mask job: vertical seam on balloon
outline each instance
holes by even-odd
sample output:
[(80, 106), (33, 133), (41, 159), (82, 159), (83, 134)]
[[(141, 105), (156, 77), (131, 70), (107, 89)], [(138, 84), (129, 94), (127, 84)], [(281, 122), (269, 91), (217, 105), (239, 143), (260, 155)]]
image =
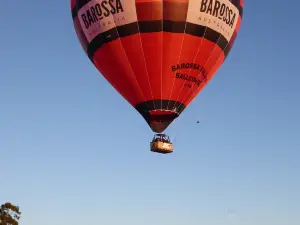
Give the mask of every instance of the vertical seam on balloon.
[[(203, 43), (203, 41), (205, 38), (205, 36), (208, 26), (206, 26), (203, 36), (202, 38), (201, 36), (201, 42), (198, 48), (196, 55), (193, 60), (193, 62), (194, 64), (200, 51), (200, 49)], [(176, 99), (176, 102), (177, 102), (179, 98), (181, 95), (183, 89), (186, 83), (186, 82), (185, 80), (180, 91)], [(188, 76), (189, 76), (192, 69), (190, 68), (188, 71)], [(201, 71), (202, 74), (204, 68)], [(177, 106), (177, 104), (179, 103), (176, 103), (176, 108)]]
[[(219, 61), (222, 55), (222, 52), (224, 55), (227, 48), (228, 47), (230, 47), (233, 36), (234, 38), (234, 33), (233, 34), (230, 39), (227, 43), (223, 51), (221, 51), (219, 56), (217, 60), (216, 61), (216, 62), (220, 62)], [(203, 88), (204, 87), (200, 86), (194, 90), (191, 96), (187, 98), (187, 105), (189, 101), (191, 101), (195, 93), (196, 93), (201, 89), (199, 88)], [(235, 39), (237, 36), (238, 32), (240, 28), (240, 27), (236, 30), (236, 27), (234, 30), (235, 33), (236, 32), (236, 36)], [(214, 51), (217, 44), (218, 43), (221, 36), (221, 32), (220, 35), (216, 44), (213, 51)], [(203, 67), (205, 66), (208, 61), (207, 59), (207, 61)], [(226, 56), (225, 56), (224, 60), (228, 57)], [(213, 68), (212, 66), (211, 71)], [(207, 73), (209, 73), (208, 70)]]
[[(187, 105), (188, 103), (188, 102), (192, 100), (195, 93), (196, 93), (201, 89), (199, 88), (203, 88), (203, 86), (200, 86), (194, 90), (191, 96), (187, 98)], [(221, 57), (223, 52), (221, 52), (217, 60), (216, 59), (216, 63), (217, 61), (218, 63)], [(224, 49), (224, 52), (226, 50), (229, 45), (229, 41), (228, 43)], [(211, 69), (212, 71), (213, 66)]]
[[(103, 75), (99, 69), (99, 72), (105, 80), (109, 83), (110, 83), (111, 86), (120, 93), (121, 96), (123, 96), (123, 98), (127, 100), (130, 104), (132, 104), (129, 99), (130, 98), (127, 98), (125, 94), (122, 92), (121, 91), (118, 87), (117, 89), (117, 86), (112, 83), (114, 82), (112, 82)], [(93, 60), (91, 60), (92, 62), (96, 67), (97, 68), (96, 64), (94, 59), (98, 59), (96, 58), (100, 59), (99, 58), (95, 53), (93, 56)], [(86, 34), (83, 32), (82, 32), (86, 39), (87, 39)], [(89, 42), (87, 45), (87, 50), (88, 48), (88, 47), (90, 44)], [(119, 34), (118, 35), (119, 37)]]
[[(200, 49), (203, 43), (204, 38), (205, 40), (205, 36), (208, 26), (208, 25), (206, 22), (207, 27), (206, 25), (205, 30), (203, 36), (201, 37), (201, 41), (198, 47), (196, 55), (193, 60), (193, 64), (194, 64), (200, 51)], [(175, 106), (177, 107), (178, 102), (177, 102), (179, 98), (186, 83), (186, 82), (185, 80), (180, 91), (176, 99), (176, 101)], [(190, 68), (188, 74), (189, 77), (190, 72), (192, 69)], [(211, 16), (212, 15), (209, 15), (209, 19)]]
[(144, 101), (146, 101), (146, 99), (143, 92), (141, 87), (138, 81), (134, 71), (132, 67), (129, 59), (123, 44), (122, 39), (119, 34), (118, 30), (118, 26), (117, 26), (115, 21), (115, 17), (113, 14), (113, 19), (116, 29), (119, 39), (121, 43), (122, 48), (128, 61), (129, 65), (133, 75), (134, 75), (135, 79), (136, 82), (139, 88), (143, 98), (144, 98)]
[[(197, 93), (197, 91), (201, 86), (201, 84), (198, 88), (197, 86), (193, 91), (192, 89), (192, 87), (190, 91), (186, 92), (188, 93), (184, 96), (183, 101), (186, 97), (188, 101), (189, 100), (190, 100), (195, 93)], [(217, 44), (219, 41), (222, 34), (220, 33), (219, 37), (213, 49), (210, 53), (208, 58), (207, 59), (204, 65), (203, 64), (203, 68), (205, 68), (205, 66), (211, 57), (213, 53), (214, 53), (217, 46)], [(220, 58), (222, 54), (225, 54), (223, 53), (225, 52), (221, 51), (219, 56), (218, 59)], [(196, 84), (195, 84), (193, 85), (191, 86), (194, 87), (195, 87)], [(197, 74), (198, 77), (201, 72)], [(190, 93), (191, 93), (190, 97), (188, 97)], [(229, 42), (228, 42), (226, 46), (227, 47)], [(210, 72), (206, 71), (208, 75), (208, 73)], [(205, 81), (203, 82), (207, 82), (209, 81)]]
[[(179, 64), (181, 57), (182, 53), (183, 45), (185, 38), (185, 33), (187, 25), (187, 18), (189, 6), (190, 0), (188, 0), (187, 12), (186, 14), (185, 27), (183, 32), (183, 36), (180, 50), (178, 59), (177, 64)], [(171, 90), (167, 106), (167, 110), (168, 109), (171, 98), (173, 92), (175, 81), (176, 80), (174, 77)], [(173, 110), (176, 110), (175, 105), (174, 103), (173, 108)]]
[(140, 31), (140, 27), (138, 17), (136, 4), (137, 4), (135, 0), (135, 7), (137, 19), (137, 23), (139, 35), (140, 40), (141, 48), (143, 55), (144, 62), (147, 76), (149, 85), (152, 98), (153, 107), (155, 110), (155, 103), (152, 89), (151, 85), (150, 78), (148, 70), (148, 67), (146, 62), (145, 53), (143, 47), (143, 43)]
[[(125, 99), (131, 104), (133, 103), (131, 102), (130, 102), (128, 98), (125, 97), (124, 93), (121, 92), (117, 86), (112, 83), (114, 82), (110, 82), (108, 78), (107, 80), (106, 77), (99, 71), (102, 76), (117, 90), (118, 90), (118, 91), (124, 98)], [(118, 26), (116, 26), (115, 19), (113, 15), (112, 14), (114, 24), (116, 29), (117, 35), (118, 33), (118, 38), (119, 38), (123, 49), (128, 61), (129, 61), (128, 57), (125, 50), (123, 46), (123, 44), (118, 31)], [(144, 95), (141, 88), (140, 88), (139, 84), (136, 79), (136, 81), (138, 85), (141, 92), (143, 98), (145, 99)], [(135, 77), (136, 78), (136, 77), (132, 68), (130, 64), (130, 67), (132, 72)], [(98, 58), (97, 55), (94, 55), (93, 58)], [(83, 33), (86, 38), (87, 38), (84, 32)], [(93, 64), (95, 64), (93, 59)], [(90, 44), (89, 42), (88, 46)]]
[[(200, 46), (199, 46), (195, 57), (193, 61), (194, 64), (196, 60), (198, 55), (199, 55), (200, 49), (203, 43), (203, 39), (205, 39), (206, 29), (207, 31), (207, 26), (206, 26), (204, 34), (201, 40)], [(180, 91), (176, 99), (176, 103), (181, 95), (183, 89), (186, 83), (186, 82), (185, 80)], [(190, 68), (188, 71), (188, 76), (189, 76), (192, 69)], [(203, 72), (204, 66), (203, 67), (201, 70), (201, 71), (197, 76), (201, 73)], [(189, 94), (189, 91), (188, 92)]]
[(160, 87), (161, 95), (161, 109), (163, 108), (162, 105), (163, 105), (162, 103), (163, 83), (163, 60), (164, 48), (163, 43), (164, 37), (163, 39), (164, 35), (164, 0), (160, 0), (162, 1), (162, 22), (161, 39), (161, 64), (160, 62), (161, 70), (160, 79), (161, 89)]
[[(108, 84), (109, 82), (114, 89), (115, 87), (115, 91), (116, 89), (123, 97), (125, 99), (131, 104), (132, 104), (128, 98), (125, 97), (127, 96), (123, 95), (125, 94), (121, 92), (117, 87), (117, 86), (114, 85), (113, 82), (109, 81), (101, 72), (100, 70), (99, 72), (102, 76), (103, 77), (107, 80)], [(94, 58), (98, 58), (96, 54), (95, 56), (92, 57)], [(92, 63), (96, 66), (94, 62)]]

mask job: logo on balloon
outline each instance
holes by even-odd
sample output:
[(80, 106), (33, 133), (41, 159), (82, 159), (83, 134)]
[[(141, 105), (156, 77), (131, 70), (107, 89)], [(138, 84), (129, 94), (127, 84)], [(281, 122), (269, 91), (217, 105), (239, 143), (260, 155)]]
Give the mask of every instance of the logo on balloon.
[(233, 9), (229, 7), (229, 6), (222, 2), (217, 0), (202, 0), (200, 10), (200, 12), (212, 15), (213, 16), (224, 22), (229, 26), (230, 26), (232, 29), (235, 23), (236, 15), (236, 14), (233, 10)]
[(117, 1), (111, 0), (107, 1), (105, 0), (100, 3), (97, 3), (86, 10), (84, 14), (81, 14), (82, 22), (83, 20), (86, 29), (87, 29), (93, 24), (99, 21), (104, 19), (104, 17), (108, 17), (112, 14), (113, 15), (124, 11), (123, 8), (121, 0), (115, 0)]
[(239, 16), (239, 10), (231, 1), (227, 0), (204, 0), (198, 1), (194, 0), (190, 0), (189, 5), (187, 17), (187, 21), (190, 23), (199, 25), (205, 27), (209, 28), (217, 33), (221, 34), (228, 42), (231, 39), (237, 24)]

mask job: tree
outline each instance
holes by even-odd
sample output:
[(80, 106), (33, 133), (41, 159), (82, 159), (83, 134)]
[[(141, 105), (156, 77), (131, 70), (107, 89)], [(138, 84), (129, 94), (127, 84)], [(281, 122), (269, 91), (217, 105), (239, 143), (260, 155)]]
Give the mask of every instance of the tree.
[(21, 212), (19, 211), (19, 207), (12, 204), (8, 202), (2, 205), (1, 204), (0, 211), (0, 225), (17, 225), (19, 224), (19, 220), (21, 216)]

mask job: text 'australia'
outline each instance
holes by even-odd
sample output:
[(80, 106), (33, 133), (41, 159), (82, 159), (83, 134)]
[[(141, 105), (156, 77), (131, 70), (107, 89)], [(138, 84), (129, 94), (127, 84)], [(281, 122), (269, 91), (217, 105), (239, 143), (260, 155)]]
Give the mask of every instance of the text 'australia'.
[(229, 6), (224, 3), (222, 3), (218, 0), (202, 0), (200, 7), (200, 12), (209, 14), (222, 20), (229, 26), (230, 26), (232, 29), (236, 18), (236, 14)]
[(125, 11), (123, 10), (122, 1), (120, 0), (104, 0), (100, 2), (102, 3), (97, 3), (84, 12), (81, 16), (87, 30), (93, 23), (95, 23), (100, 20), (101, 20), (105, 17), (119, 13)]

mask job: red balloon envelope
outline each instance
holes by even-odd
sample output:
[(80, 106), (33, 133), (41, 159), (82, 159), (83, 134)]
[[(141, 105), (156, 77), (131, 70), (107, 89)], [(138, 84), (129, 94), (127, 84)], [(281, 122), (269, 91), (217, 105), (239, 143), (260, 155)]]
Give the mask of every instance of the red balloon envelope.
[(243, 0), (99, 0), (71, 0), (72, 15), (76, 32), (83, 48), (90, 59), (99, 71), (110, 83), (145, 119), (154, 132), (163, 132), (176, 117), (186, 108), (213, 76), (222, 64), (232, 47), (241, 23), (243, 11)]

